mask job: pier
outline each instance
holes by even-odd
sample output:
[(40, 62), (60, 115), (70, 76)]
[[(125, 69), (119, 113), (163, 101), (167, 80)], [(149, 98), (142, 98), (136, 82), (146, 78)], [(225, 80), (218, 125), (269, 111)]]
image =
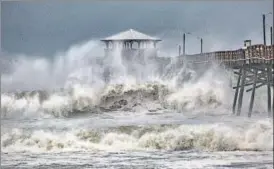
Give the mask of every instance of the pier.
[(251, 117), (254, 104), (254, 99), (256, 95), (256, 90), (262, 87), (266, 87), (267, 91), (267, 106), (268, 116), (272, 117), (274, 113), (274, 56), (273, 58), (274, 45), (263, 45), (259, 44), (255, 45), (246, 45), (246, 43), (250, 41), (245, 41), (245, 47), (237, 50), (229, 51), (218, 51), (214, 52), (197, 54), (193, 55), (183, 55), (179, 56), (186, 65), (190, 67), (199, 67), (202, 65), (209, 65), (216, 64), (225, 68), (226, 69), (231, 69), (237, 77), (237, 84), (232, 88), (235, 89), (233, 104), (232, 107), (232, 113), (238, 116), (241, 115), (242, 109), (243, 99), (244, 93), (248, 93), (251, 92), (249, 103), (248, 117)]

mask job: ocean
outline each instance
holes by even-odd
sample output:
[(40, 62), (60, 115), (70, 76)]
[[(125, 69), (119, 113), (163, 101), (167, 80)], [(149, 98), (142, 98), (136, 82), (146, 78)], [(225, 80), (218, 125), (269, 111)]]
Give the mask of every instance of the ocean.
[[(102, 65), (90, 60), (101, 54), (93, 51), (98, 50), (98, 44), (92, 41), (84, 44), (74, 46), (65, 53), (60, 53), (51, 60), (40, 57), (17, 56), (17, 60), (1, 78), (2, 91), (1, 96), (1, 167), (8, 169), (25, 168), (38, 169), (76, 169), (80, 168), (141, 169), (170, 169), (199, 168), (203, 169), (246, 168), (273, 168), (273, 119), (267, 117), (265, 88), (260, 89), (256, 94), (254, 112), (251, 118), (247, 118), (248, 96), (244, 98), (243, 112), (240, 117), (233, 115), (231, 109), (233, 94), (230, 81), (235, 81), (226, 71), (216, 67), (205, 69), (202, 74), (187, 68), (173, 68), (172, 64), (167, 65), (161, 73), (156, 71), (156, 64), (143, 64), (127, 65), (123, 63), (118, 52), (113, 59)], [(101, 74), (105, 65), (113, 67), (112, 75), (107, 84)]]

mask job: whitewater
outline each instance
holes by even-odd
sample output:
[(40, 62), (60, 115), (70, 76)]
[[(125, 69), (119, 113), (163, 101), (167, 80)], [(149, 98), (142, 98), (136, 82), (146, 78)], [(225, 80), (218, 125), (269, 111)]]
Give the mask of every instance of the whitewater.
[[(254, 112), (252, 118), (247, 118), (248, 96), (244, 97), (243, 114), (239, 117), (232, 115), (231, 108), (233, 97), (233, 90), (231, 86), (235, 81), (231, 73), (215, 65), (202, 71), (193, 70), (183, 66), (177, 67), (175, 58), (159, 72), (157, 63), (150, 62), (126, 64), (121, 57), (121, 51), (117, 50), (114, 57), (106, 59), (102, 65), (101, 61), (104, 56), (103, 47), (97, 41), (93, 40), (70, 47), (67, 51), (57, 53), (52, 57), (18, 55), (14, 56), (4, 55), (14, 59), (1, 76), (1, 167), (6, 168), (128, 168), (181, 168), (273, 168), (273, 118), (267, 118), (266, 107), (266, 93), (264, 88), (260, 89), (255, 99)], [(112, 67), (112, 75), (106, 83), (103, 71), (108, 67)]]

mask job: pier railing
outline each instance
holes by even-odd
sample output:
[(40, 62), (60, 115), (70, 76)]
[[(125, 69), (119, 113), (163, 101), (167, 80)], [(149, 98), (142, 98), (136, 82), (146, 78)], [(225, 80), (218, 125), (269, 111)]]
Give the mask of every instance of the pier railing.
[(216, 62), (220, 64), (224, 64), (227, 66), (231, 67), (240, 66), (244, 64), (250, 64), (250, 63), (254, 64), (269, 63), (274, 61), (274, 45), (269, 45), (269, 46), (258, 44), (257, 45), (253, 45), (248, 47), (244, 49), (233, 50), (229, 51), (220, 51), (197, 54), (181, 56), (178, 57), (182, 57), (189, 63), (201, 63)]

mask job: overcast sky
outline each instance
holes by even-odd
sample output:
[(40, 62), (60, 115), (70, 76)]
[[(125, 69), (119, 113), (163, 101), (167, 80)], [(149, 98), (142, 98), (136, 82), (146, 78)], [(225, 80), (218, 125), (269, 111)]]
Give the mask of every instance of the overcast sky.
[[(186, 1), (177, 2), (149, 1), (134, 2), (116, 1), (111, 2), (81, 1), (76, 2), (71, 1), (67, 2), (63, 1), (46, 1), (36, 2), (32, 1), (10, 2), (2, 2), (1, 19), (2, 48), (5, 52), (14, 53), (23, 53), (29, 55), (37, 55), (50, 56), (59, 51), (66, 50), (71, 46), (86, 40), (102, 38), (130, 28), (132, 28), (151, 35), (155, 35), (159, 36), (168, 42), (170, 38), (180, 40), (179, 33), (174, 31), (179, 28), (204, 38), (205, 44), (205, 50), (210, 50), (211, 47), (220, 43), (233, 47), (242, 44), (244, 39), (251, 39), (258, 43), (262, 43), (262, 14), (272, 12), (273, 9), (272, 0), (259, 0), (257, 1), (228, 1), (224, 2), (210, 1), (205, 2), (199, 1), (192, 2)], [(267, 17), (267, 24), (272, 26), (272, 14)], [(193, 37), (188, 37), (189, 41), (198, 41)], [(174, 43), (164, 43), (168, 46)], [(269, 26), (267, 26), (267, 33), (269, 33)]]

